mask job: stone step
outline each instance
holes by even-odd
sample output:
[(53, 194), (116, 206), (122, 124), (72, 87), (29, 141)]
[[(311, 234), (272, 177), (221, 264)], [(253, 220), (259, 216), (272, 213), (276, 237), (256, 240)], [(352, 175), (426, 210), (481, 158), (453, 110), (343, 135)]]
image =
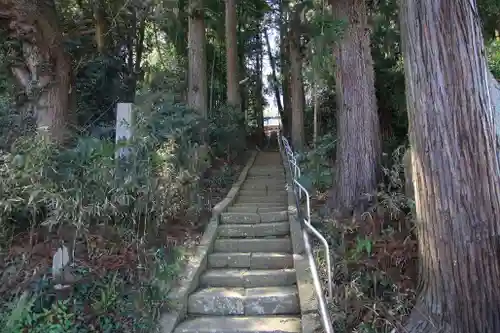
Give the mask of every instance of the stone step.
[[(279, 173), (279, 172), (283, 173), (282, 167), (277, 162), (275, 163), (270, 163), (269, 159), (267, 159), (260, 161), (256, 161), (256, 164), (254, 164), (250, 171), (257, 172), (272, 172)], [(260, 165), (259, 162), (264, 162)]]
[(255, 237), (278, 236), (282, 236), (290, 234), (290, 227), (289, 222), (273, 222), (271, 223), (247, 224), (225, 224), (219, 225), (218, 230), (218, 237)]
[(262, 190), (263, 191), (257, 190), (243, 190), (238, 193), (238, 196), (253, 197), (262, 197), (266, 198), (271, 197), (286, 197), (288, 192), (283, 189), (277, 190), (273, 190), (269, 189), (268, 191)]
[(290, 238), (220, 238), (215, 241), (214, 248), (214, 252), (273, 252), (292, 253), (292, 244)]
[(261, 190), (241, 190), (238, 195), (241, 196), (265, 197), (280, 196), (286, 196), (287, 192), (282, 189), (278, 190), (267, 190), (269, 191)]
[(211, 288), (201, 289), (190, 295), (188, 301), (188, 313), (192, 315), (215, 315), (219, 316), (236, 315), (244, 315), (248, 316), (257, 315), (272, 315), (295, 314), (300, 313), (300, 308), (298, 296), (298, 290), (296, 286), (286, 286), (283, 287), (237, 288)]
[(284, 204), (280, 202), (262, 201), (264, 202), (258, 203), (243, 203), (237, 202), (237, 200), (236, 199), (232, 206), (240, 207), (243, 206), (255, 206), (258, 208), (264, 207), (262, 208), (270, 207), (283, 206)]
[(287, 210), (286, 205), (283, 205), (271, 202), (267, 202), (267, 203), (256, 204), (234, 203), (232, 207), (250, 207), (261, 208), (278, 207), (282, 207), (285, 208), (281, 210)]
[(283, 201), (287, 199), (287, 194), (283, 191), (280, 193), (270, 194), (263, 194), (259, 195), (253, 194), (242, 194), (240, 193), (237, 198), (238, 200), (243, 201), (247, 201), (252, 202), (250, 201), (259, 202), (279, 202)]
[(246, 288), (261, 287), (286, 286), (292, 285), (296, 283), (296, 274), (294, 269), (280, 269), (248, 270), (244, 269), (240, 270), (236, 269), (209, 269), (200, 278), (200, 283), (201, 287), (242, 287)]
[(276, 183), (254, 182), (246, 182), (241, 186), (241, 190), (244, 191), (260, 191), (266, 193), (276, 192), (278, 191), (281, 193), (286, 193), (286, 191), (287, 183)]
[(268, 191), (268, 192), (277, 190), (281, 191), (285, 191), (287, 186), (287, 183), (277, 184), (268, 183), (268, 184), (261, 182), (247, 182), (249, 183), (245, 183), (241, 186), (241, 190), (245, 191), (246, 190), (251, 190)]
[(289, 316), (264, 316), (254, 317), (232, 316), (223, 317), (221, 316), (204, 316), (189, 319), (181, 323), (174, 331), (174, 333), (301, 333), (301, 321), (299, 317)]
[(247, 197), (245, 198), (237, 198), (235, 202), (235, 204), (244, 204), (260, 206), (261, 204), (265, 204), (274, 203), (276, 206), (283, 205), (288, 201), (283, 197), (280, 198), (266, 199), (266, 197), (258, 198), (260, 197)]
[(276, 204), (276, 206), (272, 206), (260, 207), (256, 205), (246, 205), (242, 204), (242, 205), (228, 207), (227, 210), (228, 212), (243, 213), (262, 213), (277, 212), (287, 210), (287, 209), (288, 208), (283, 205)]
[(250, 178), (246, 178), (245, 184), (252, 184), (256, 183), (257, 184), (263, 184), (274, 185), (272, 184), (281, 185), (286, 184), (286, 178), (265, 177), (252, 177)]
[(270, 183), (281, 184), (286, 183), (286, 177), (276, 176), (249, 176), (245, 179), (247, 183)]
[(247, 177), (257, 177), (255, 178), (262, 177), (272, 177), (283, 178), (285, 177), (284, 172), (284, 168), (280, 170), (272, 169), (274, 170), (254, 170), (250, 169), (249, 174), (248, 172)]
[(258, 208), (256, 205), (252, 206), (247, 206), (241, 205), (243, 206), (231, 206), (227, 208), (227, 212), (244, 213), (256, 213), (258, 212)]
[(278, 205), (278, 206), (271, 207), (273, 206), (264, 207), (260, 207), (257, 209), (257, 213), (273, 213), (287, 210), (287, 207), (283, 205)]
[(278, 185), (286, 183), (286, 178), (276, 178), (272, 176), (252, 177), (248, 176), (250, 177), (246, 177), (245, 184), (254, 184), (252, 183), (261, 184), (266, 184), (270, 185), (274, 184), (278, 184)]
[(273, 202), (271, 203), (277, 203), (281, 204), (286, 202), (287, 198), (284, 194), (279, 196), (275, 196), (271, 197), (267, 196), (258, 197), (246, 196), (238, 196), (236, 202), (241, 203), (256, 204)]
[(239, 268), (262, 269), (276, 269), (293, 268), (293, 255), (288, 253), (265, 253), (257, 252), (251, 253), (211, 253), (208, 257), (208, 266), (211, 268)]
[(279, 222), (288, 220), (288, 210), (278, 212), (258, 213), (241, 213), (225, 212), (221, 214), (221, 223), (232, 224), (245, 224), (260, 223)]
[(280, 168), (278, 169), (274, 168), (270, 168), (266, 170), (265, 169), (257, 170), (252, 168), (247, 175), (247, 177), (252, 178), (268, 177), (270, 176), (278, 178), (284, 178), (286, 177), (284, 171), (285, 170)]

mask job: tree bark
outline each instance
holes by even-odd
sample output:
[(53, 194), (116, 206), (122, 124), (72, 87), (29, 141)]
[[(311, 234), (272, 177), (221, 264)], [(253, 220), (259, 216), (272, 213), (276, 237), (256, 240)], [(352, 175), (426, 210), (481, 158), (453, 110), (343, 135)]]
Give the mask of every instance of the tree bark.
[(318, 84), (318, 76), (317, 69), (313, 67), (313, 79), (312, 86), (313, 108), (313, 145), (315, 149), (316, 147), (319, 134), (319, 107)]
[(263, 51), (262, 38), (260, 34), (257, 35), (256, 58), (256, 67), (257, 75), (255, 88), (256, 90), (255, 99), (256, 97), (256, 104), (255, 108), (257, 125), (258, 139), (258, 144), (262, 145), (264, 137), (264, 121), (263, 114), (264, 108), (263, 99), (264, 99), (262, 90), (263, 86), (262, 76), (263, 62)]
[(288, 22), (287, 16), (288, 12), (288, 0), (281, 0), (280, 11), (280, 50), (281, 70), (282, 82), (283, 104), (283, 112), (282, 123), (284, 135), (289, 137), (291, 130), (291, 110), (290, 87), (290, 70), (289, 61), (290, 57), (289, 50), (289, 44), (287, 36)]
[(282, 119), (284, 118), (283, 110), (283, 106), (281, 100), (279, 85), (277, 75), (276, 66), (276, 62), (274, 57), (272, 53), (271, 47), (268, 34), (267, 29), (264, 29), (264, 35), (271, 67), (272, 72), (272, 77), (273, 81), (272, 84), (278, 109), (279, 114)]
[(234, 107), (240, 107), (240, 99), (238, 77), (238, 60), (237, 29), (236, 0), (226, 0), (225, 13), (226, 46), (227, 64), (227, 98), (228, 104)]
[(290, 56), (290, 73), (291, 111), (291, 120), (292, 124), (291, 129), (291, 135), (293, 147), (297, 150), (302, 150), (305, 145), (304, 122), (304, 90), (302, 76), (302, 56), (300, 50), (300, 38), (295, 28), (292, 25), (292, 30), (290, 34), (289, 44)]
[(367, 27), (367, 8), (364, 0), (331, 0), (332, 7), (338, 18), (347, 22), (343, 37), (335, 48), (336, 62), (336, 86), (338, 113), (337, 127), (338, 143), (336, 161), (336, 171), (335, 194), (332, 201), (334, 206), (341, 215), (350, 215), (353, 209), (364, 211), (367, 205), (365, 194), (373, 194), (377, 188), (381, 152), (380, 129), (377, 110), (374, 80), (374, 71), (370, 45), (370, 35)]
[(14, 34), (20, 41), (22, 45), (22, 57), (23, 61), (12, 66), (12, 71), (31, 102), (31, 108), (36, 119), (38, 131), (52, 141), (59, 144), (64, 144), (71, 136), (71, 126), (73, 122), (72, 111), (73, 106), (72, 91), (72, 70), (70, 56), (64, 51), (63, 36), (59, 26), (59, 22), (53, 1), (31, 1), (23, 0), (11, 1), (3, 0), (0, 4), (0, 17), (10, 20), (10, 28)]
[(492, 105), (489, 92), (484, 44), (475, 1), (424, 0), (420, 1), (403, 0), (400, 5), (401, 24), (412, 157), (412, 170), (415, 195), (417, 227), (420, 255), (420, 293), (414, 310), (408, 321), (405, 332), (428, 332), (479, 333), (500, 331), (500, 299), (499, 237), (500, 194), (496, 142)]
[(189, 5), (188, 32), (188, 106), (198, 112), (204, 118), (208, 118), (208, 89), (206, 65), (206, 45), (204, 14), (201, 0), (191, 0)]
[(100, 54), (104, 54), (107, 50), (108, 42), (107, 44), (108, 36), (107, 38), (109, 26), (106, 15), (106, 10), (104, 0), (96, 0), (94, 4), (94, 10), (95, 28), (96, 26), (95, 33), (95, 39), (98, 51)]

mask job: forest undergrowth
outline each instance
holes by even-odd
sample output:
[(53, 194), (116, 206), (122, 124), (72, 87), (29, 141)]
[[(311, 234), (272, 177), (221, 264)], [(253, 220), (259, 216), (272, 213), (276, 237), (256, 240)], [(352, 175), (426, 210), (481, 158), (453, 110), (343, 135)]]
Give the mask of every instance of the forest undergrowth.
[[(211, 214), (211, 208), (225, 196), (247, 159), (244, 132), (237, 127), (239, 114), (228, 109), (207, 123), (185, 107), (170, 100), (163, 93), (143, 95), (136, 104), (136, 131), (127, 162), (116, 164), (114, 140), (80, 134), (71, 147), (57, 147), (29, 133), (14, 140), (11, 148), (2, 152), (0, 172), (0, 330), (6, 333), (35, 332), (154, 332), (159, 314), (169, 306), (167, 296), (183, 266), (184, 261), (196, 245)], [(58, 278), (52, 274), (52, 258), (62, 243), (70, 250), (71, 263)], [(209, 147), (204, 149), (199, 134), (201, 126), (209, 129)], [(65, 285), (65, 289), (57, 289), (56, 284)], [(229, 146), (232, 154), (226, 153)]]
[[(326, 157), (334, 156), (335, 144), (332, 136), (322, 137), (316, 149), (306, 154), (302, 162), (304, 173), (303, 181), (315, 192), (312, 202), (312, 223), (320, 229), (330, 244), (334, 292), (333, 299), (328, 305), (335, 332), (389, 333), (395, 328), (401, 329), (414, 304), (416, 293), (418, 248), (413, 228), (412, 208), (414, 202), (404, 194), (404, 170), (402, 159), (405, 147), (399, 147), (386, 159), (383, 169), (384, 179), (375, 195), (371, 209), (360, 216), (345, 220), (334, 219), (325, 210), (328, 186), (333, 181), (332, 162)], [(315, 240), (314, 249), (322, 285), (327, 286), (327, 269), (324, 250), (320, 243)]]

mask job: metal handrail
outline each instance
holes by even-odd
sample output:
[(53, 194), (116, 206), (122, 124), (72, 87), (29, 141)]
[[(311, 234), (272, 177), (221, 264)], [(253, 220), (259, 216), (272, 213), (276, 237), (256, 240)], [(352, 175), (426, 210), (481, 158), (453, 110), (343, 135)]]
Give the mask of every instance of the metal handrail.
[(325, 253), (327, 265), (328, 285), (328, 290), (327, 299), (331, 302), (333, 295), (333, 284), (332, 279), (331, 264), (330, 251), (328, 243), (324, 236), (315, 228), (311, 225), (310, 200), (310, 196), (308, 192), (298, 181), (294, 179), (294, 181), (300, 190), (303, 191), (306, 196), (306, 209), (307, 213), (306, 216), (308, 217), (303, 219), (304, 223), (313, 234), (320, 240), (323, 245), (325, 249)]
[(300, 213), (300, 201), (302, 198), (302, 193), (304, 193), (306, 198), (306, 215), (303, 219), (304, 225), (308, 228), (302, 230), (305, 246), (312, 275), (313, 282), (318, 299), (320, 316), (324, 329), (326, 333), (333, 333), (333, 327), (327, 309), (315, 261), (312, 252), (307, 230), (308, 230), (321, 241), (325, 251), (328, 277), (328, 290), (327, 299), (330, 301), (333, 297), (333, 289), (332, 274), (330, 256), (330, 249), (327, 241), (319, 231), (311, 225), (311, 220), (310, 197), (309, 193), (301, 183), (297, 180), (301, 175), (301, 171), (296, 159), (296, 155), (291, 148), (287, 139), (283, 136), (277, 141), (281, 152), (284, 146), (289, 170), (292, 176), (292, 188), (296, 198), (297, 211)]

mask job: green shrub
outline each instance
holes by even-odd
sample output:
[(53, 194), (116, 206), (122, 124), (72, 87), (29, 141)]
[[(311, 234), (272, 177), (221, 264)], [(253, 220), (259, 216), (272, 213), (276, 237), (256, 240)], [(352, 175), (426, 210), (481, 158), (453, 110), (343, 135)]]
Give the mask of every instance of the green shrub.
[(209, 138), (213, 154), (218, 157), (225, 157), (230, 160), (236, 157), (239, 153), (245, 149), (246, 145), (246, 135), (244, 123), (244, 114), (238, 109), (227, 106), (215, 111), (210, 115), (209, 132)]
[(497, 80), (500, 80), (500, 40), (496, 39), (495, 39), (488, 45), (487, 46), (488, 67), (494, 76)]
[(413, 199), (407, 197), (405, 191), (405, 179), (403, 157), (407, 147), (406, 145), (401, 145), (394, 150), (382, 166), (383, 180), (379, 185), (379, 189), (377, 195), (377, 200), (376, 209), (382, 209), (389, 213), (391, 218), (396, 220), (401, 217), (408, 215), (410, 218), (411, 209), (414, 205)]
[(331, 187), (333, 182), (333, 166), (331, 162), (335, 157), (336, 147), (336, 139), (334, 134), (327, 134), (320, 137), (316, 144), (316, 148), (299, 155), (299, 164), (301, 165), (302, 175), (301, 179), (299, 180), (306, 189), (313, 189), (321, 192)]

